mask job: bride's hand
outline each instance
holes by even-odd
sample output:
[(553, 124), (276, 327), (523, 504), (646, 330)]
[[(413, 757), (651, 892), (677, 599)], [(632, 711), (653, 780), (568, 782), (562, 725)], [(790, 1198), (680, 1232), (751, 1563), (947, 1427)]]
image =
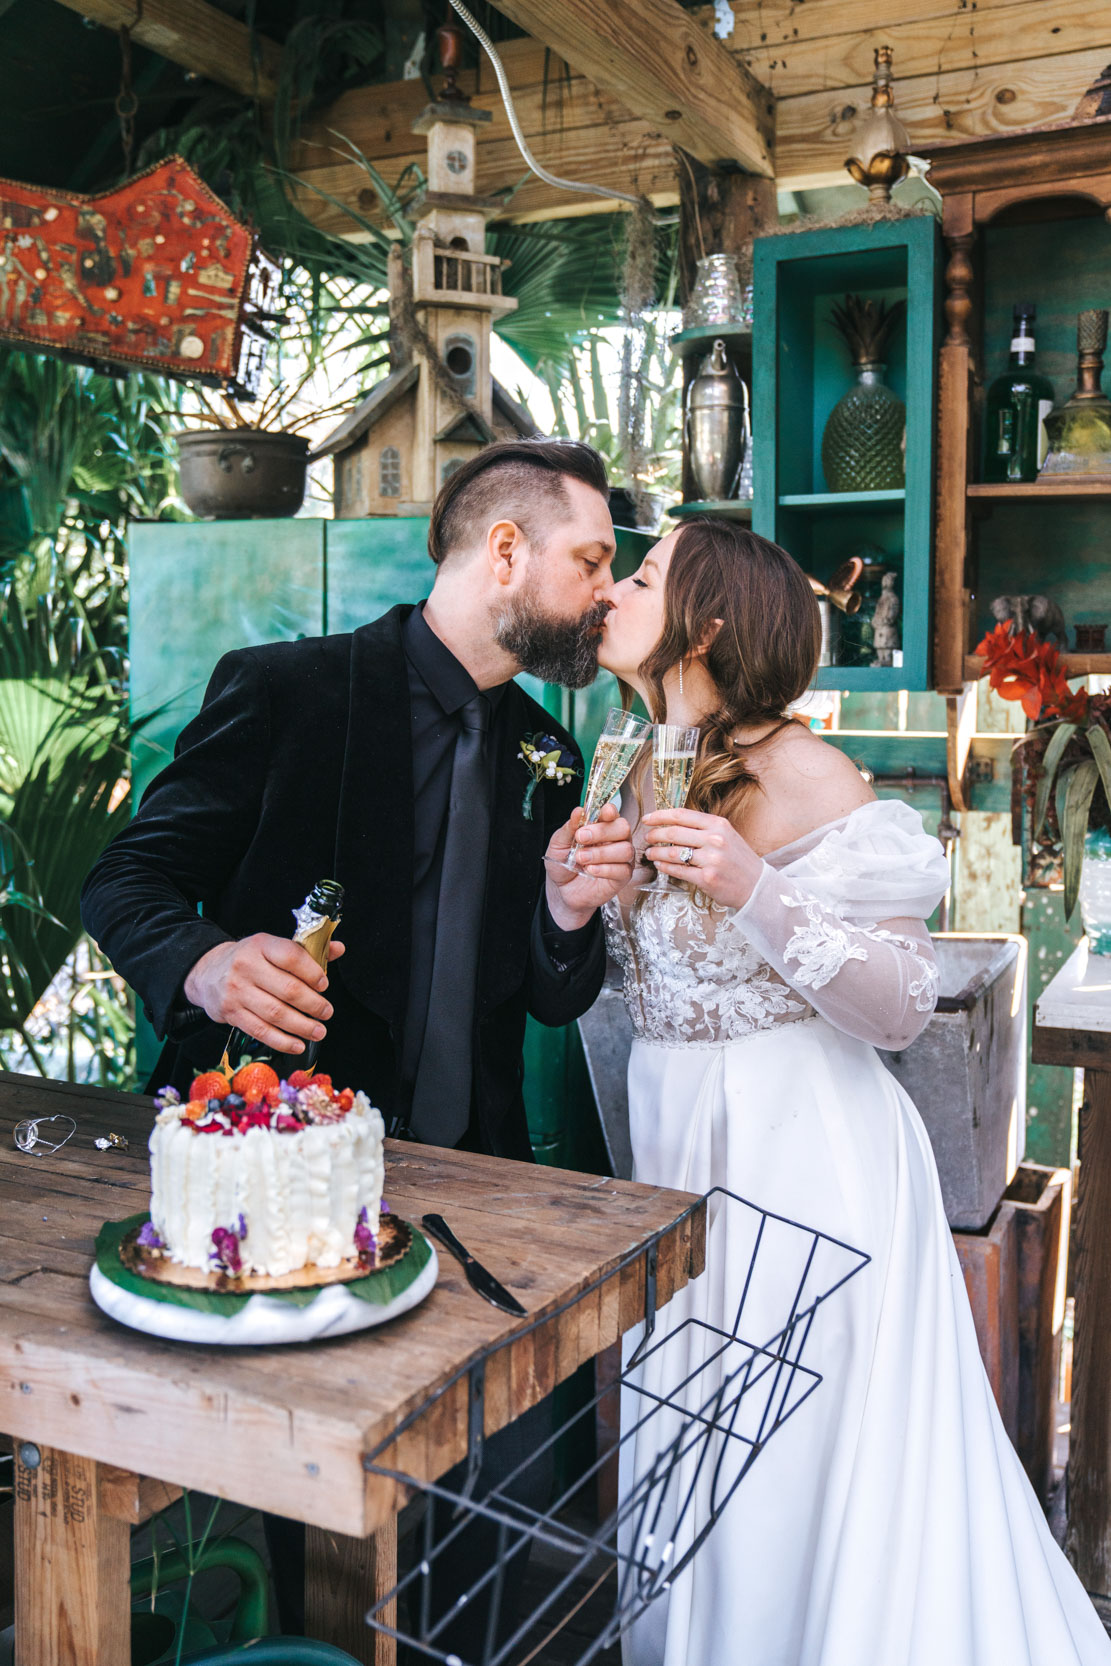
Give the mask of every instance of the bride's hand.
[[(649, 832), (649, 843), (645, 853), (661, 872), (692, 884), (718, 903), (728, 907), (741, 908), (749, 899), (762, 871), (762, 860), (726, 818), (687, 809), (652, 811), (643, 818), (643, 825)], [(679, 859), (683, 850), (691, 850), (691, 859), (685, 862)]]

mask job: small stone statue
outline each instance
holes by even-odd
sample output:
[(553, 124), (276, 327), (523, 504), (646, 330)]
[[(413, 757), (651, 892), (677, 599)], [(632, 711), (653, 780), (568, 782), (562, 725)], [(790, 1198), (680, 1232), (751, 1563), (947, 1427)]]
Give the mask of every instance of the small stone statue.
[(1031, 630), (1041, 642), (1048, 642), (1051, 637), (1056, 639), (1057, 647), (1067, 649), (1067, 636), (1064, 616), (1059, 606), (1046, 595), (1026, 595), (1000, 596), (991, 601), (990, 612), (997, 622), (1010, 624), (1012, 635)]
[(881, 582), (881, 592), (872, 615), (874, 654), (873, 665), (891, 667), (894, 663), (894, 651), (901, 646), (901, 635), (898, 623), (901, 610), (901, 602), (896, 590), (897, 575), (894, 571), (883, 574)]

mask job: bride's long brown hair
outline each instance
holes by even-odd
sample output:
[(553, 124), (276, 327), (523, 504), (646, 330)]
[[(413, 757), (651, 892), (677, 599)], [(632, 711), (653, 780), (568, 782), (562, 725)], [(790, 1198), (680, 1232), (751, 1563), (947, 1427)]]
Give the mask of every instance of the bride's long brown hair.
[[(691, 808), (729, 817), (757, 778), (747, 766), (745, 755), (788, 723), (786, 707), (801, 698), (811, 683), (818, 665), (821, 635), (819, 609), (809, 581), (793, 558), (778, 546), (736, 524), (707, 518), (686, 523), (678, 533), (665, 579), (663, 631), (658, 643), (638, 669), (649, 690), (649, 707), (655, 722), (664, 721), (666, 706), (663, 683), (666, 672), (698, 650), (715, 621), (721, 621), (702, 660), (718, 694), (718, 706), (703, 719), (700, 746), (688, 800)], [(731, 738), (734, 728), (778, 721), (776, 730), (743, 748)]]

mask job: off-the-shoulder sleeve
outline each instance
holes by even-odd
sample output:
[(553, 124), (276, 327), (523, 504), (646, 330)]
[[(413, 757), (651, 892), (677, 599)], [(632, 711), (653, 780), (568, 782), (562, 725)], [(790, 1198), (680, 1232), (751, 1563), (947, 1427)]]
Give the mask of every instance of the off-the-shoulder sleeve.
[(925, 833), (918, 813), (902, 802), (879, 801), (859, 808), (802, 855), (777, 867), (766, 860), (756, 887), (739, 914), (747, 936), (788, 983), (801, 992), (815, 1009), (844, 1032), (877, 1046), (895, 1050), (908, 1045), (923, 1029), (936, 1004), (939, 981), (936, 958), (924, 923), (949, 885), (949, 872), (939, 841)]

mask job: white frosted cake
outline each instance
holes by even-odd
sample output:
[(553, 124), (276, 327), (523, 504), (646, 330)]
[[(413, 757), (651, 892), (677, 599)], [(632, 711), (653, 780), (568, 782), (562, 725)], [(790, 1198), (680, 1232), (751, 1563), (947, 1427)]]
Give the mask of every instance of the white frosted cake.
[(143, 1228), (139, 1241), (182, 1265), (235, 1277), (241, 1274), (284, 1275), (311, 1265), (329, 1269), (372, 1252), (378, 1230), (384, 1174), (384, 1128), (382, 1116), (361, 1091), (334, 1092), (330, 1079), (296, 1072), (283, 1084), (269, 1066), (255, 1063), (236, 1074), (230, 1084), (216, 1071), (197, 1078), (186, 1103), (170, 1088), (155, 1098), (159, 1109), (150, 1142), (152, 1196), (150, 1225)]

